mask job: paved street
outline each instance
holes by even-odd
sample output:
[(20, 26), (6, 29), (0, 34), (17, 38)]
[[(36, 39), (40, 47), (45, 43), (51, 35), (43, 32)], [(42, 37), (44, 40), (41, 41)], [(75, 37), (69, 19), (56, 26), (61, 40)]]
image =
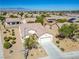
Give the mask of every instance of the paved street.
[(3, 54), (3, 48), (1, 40), (1, 31), (0, 34), (0, 59), (4, 59)]

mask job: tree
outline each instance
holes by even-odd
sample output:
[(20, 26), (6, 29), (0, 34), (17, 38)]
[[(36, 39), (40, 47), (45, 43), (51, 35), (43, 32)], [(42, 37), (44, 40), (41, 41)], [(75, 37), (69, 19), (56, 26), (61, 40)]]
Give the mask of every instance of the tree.
[(2, 23), (3, 24), (4, 24), (5, 18), (6, 17), (0, 16), (0, 20)]
[(21, 16), (22, 17), (24, 13), (22, 12), (18, 14)]
[[(27, 59), (27, 57), (29, 53), (29, 51), (33, 48), (37, 48), (37, 39), (34, 35), (30, 35), (32, 36), (29, 36), (29, 38), (26, 38), (24, 42), (25, 52), (26, 59)], [(27, 52), (26, 53), (26, 51), (27, 51)]]
[(25, 39), (24, 44), (25, 47), (29, 49), (31, 49), (37, 46), (36, 44), (37, 44), (36, 38), (34, 36), (30, 36), (30, 37)]
[(44, 21), (44, 17), (42, 16), (37, 16), (35, 22), (40, 23), (43, 25)]
[(62, 35), (66, 37), (74, 37), (72, 36), (76, 33), (74, 33), (78, 28), (79, 27), (75, 24), (69, 24), (71, 25), (64, 24), (63, 27), (62, 25), (60, 29), (59, 27), (59, 31), (60, 35)]
[(18, 18), (18, 16), (12, 15), (11, 15), (8, 17), (14, 18)]
[(46, 14), (46, 17), (51, 17), (50, 14)]
[(6, 15), (7, 13), (8, 12), (3, 12), (3, 15)]
[(25, 14), (25, 18), (28, 18), (28, 14)]
[(4, 21), (5, 19), (5, 17), (1, 16), (0, 17), (0, 21)]

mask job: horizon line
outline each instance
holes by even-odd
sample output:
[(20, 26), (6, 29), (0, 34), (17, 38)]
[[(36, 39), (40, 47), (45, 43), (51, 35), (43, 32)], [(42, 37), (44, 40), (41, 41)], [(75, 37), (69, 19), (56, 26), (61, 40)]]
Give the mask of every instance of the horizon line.
[(27, 10), (32, 11), (79, 11), (79, 9), (59, 9), (61, 10), (55, 9), (50, 9), (52, 10), (46, 9), (32, 9), (28, 8), (16, 7), (8, 7), (10, 8), (4, 7), (6, 8), (2, 7), (1, 6), (0, 10), (7, 10), (5, 11), (13, 9), (11, 10), (20, 10), (21, 9), (27, 11)]

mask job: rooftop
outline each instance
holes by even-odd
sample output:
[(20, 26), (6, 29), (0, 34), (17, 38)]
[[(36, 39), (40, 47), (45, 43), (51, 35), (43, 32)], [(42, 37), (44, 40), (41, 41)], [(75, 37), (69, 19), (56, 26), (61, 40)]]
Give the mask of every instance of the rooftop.
[(6, 22), (14, 22), (21, 21), (21, 19), (19, 18), (6, 18)]
[(46, 29), (39, 23), (29, 23), (27, 24), (21, 24), (20, 28), (22, 36), (22, 37), (26, 37), (25, 36), (29, 34), (27, 33), (31, 30), (34, 30), (36, 32), (37, 36), (40, 36), (44, 34), (45, 32), (46, 34)]

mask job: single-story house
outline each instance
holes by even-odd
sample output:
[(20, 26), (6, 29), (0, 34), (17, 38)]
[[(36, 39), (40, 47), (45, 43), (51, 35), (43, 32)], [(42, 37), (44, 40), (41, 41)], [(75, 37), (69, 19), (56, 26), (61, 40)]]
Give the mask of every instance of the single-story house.
[(67, 21), (70, 22), (75, 22), (76, 20), (76, 18), (71, 18)]
[(6, 26), (13, 26), (18, 25), (22, 23), (22, 20), (19, 18), (6, 18), (5, 23)]
[(28, 36), (30, 31), (35, 32), (37, 32), (35, 34), (39, 37), (44, 34), (46, 33), (46, 29), (39, 23), (24, 23), (26, 24), (21, 24), (19, 27), (20, 33), (20, 37), (21, 35), (22, 39), (27, 36)]
[(24, 20), (28, 23), (34, 23), (36, 19), (37, 18), (25, 18)]
[(50, 23), (53, 23), (56, 19), (52, 17), (46, 17), (46, 21)]

